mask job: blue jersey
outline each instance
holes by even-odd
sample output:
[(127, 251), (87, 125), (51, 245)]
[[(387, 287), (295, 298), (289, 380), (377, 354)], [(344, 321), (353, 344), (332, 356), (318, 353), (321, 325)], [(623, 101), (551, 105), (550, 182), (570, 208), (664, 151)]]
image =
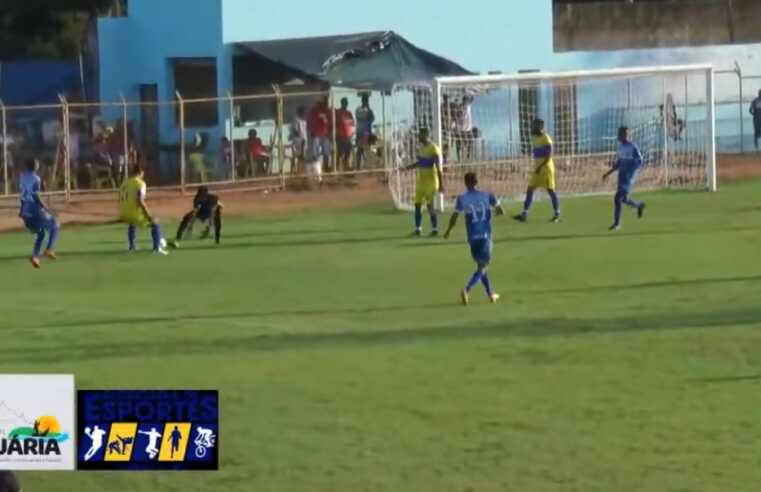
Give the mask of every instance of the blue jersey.
[(40, 177), (35, 173), (31, 171), (27, 171), (21, 175), (19, 184), (20, 206), (20, 215), (23, 217), (36, 217), (43, 210), (38, 197), (40, 190)]
[(633, 185), (637, 172), (642, 165), (643, 159), (640, 151), (634, 144), (628, 141), (624, 141), (619, 144), (617, 155), (617, 161), (619, 181), (620, 186), (629, 187)]
[(469, 241), (487, 239), (491, 239), (491, 224), (492, 212), (500, 203), (493, 194), (475, 189), (469, 191), (457, 197), (455, 208), (455, 213), (465, 213), (466, 228)]

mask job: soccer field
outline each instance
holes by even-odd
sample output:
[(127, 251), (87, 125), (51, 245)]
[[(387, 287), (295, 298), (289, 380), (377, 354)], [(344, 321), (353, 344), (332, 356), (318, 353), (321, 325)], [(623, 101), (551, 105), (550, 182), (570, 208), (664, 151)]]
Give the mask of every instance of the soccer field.
[(150, 255), (148, 231), (140, 231), (142, 252), (126, 254), (124, 226), (63, 228), (56, 248), (60, 258), (35, 272), (26, 260), (33, 237), (24, 233), (0, 235), (0, 260), (5, 284), (0, 302), (0, 373), (74, 372), (79, 389), (218, 388), (220, 392), (220, 472), (132, 472), (21, 473), (24, 491), (423, 491), (648, 491), (756, 491), (761, 479), (761, 181), (722, 187), (718, 193), (666, 193), (637, 195), (648, 200), (647, 216), (638, 222), (633, 211), (625, 209), (622, 231), (609, 232), (613, 203), (609, 196), (563, 200), (564, 223), (550, 225), (547, 201), (535, 205), (528, 225), (497, 217), (491, 282), (503, 299), (490, 305), (478, 284), (467, 308), (459, 304), (458, 293), (473, 271), (461, 221), (451, 241), (407, 238), (413, 218), (382, 206), (226, 220), (222, 246), (193, 239), (165, 258)]

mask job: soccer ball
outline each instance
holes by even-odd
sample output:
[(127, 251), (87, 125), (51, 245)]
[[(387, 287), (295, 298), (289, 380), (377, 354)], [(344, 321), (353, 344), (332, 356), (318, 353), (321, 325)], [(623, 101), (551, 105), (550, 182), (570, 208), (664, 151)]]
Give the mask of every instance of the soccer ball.
[(167, 247), (167, 241), (163, 238), (161, 238), (160, 241), (160, 247), (163, 249)]

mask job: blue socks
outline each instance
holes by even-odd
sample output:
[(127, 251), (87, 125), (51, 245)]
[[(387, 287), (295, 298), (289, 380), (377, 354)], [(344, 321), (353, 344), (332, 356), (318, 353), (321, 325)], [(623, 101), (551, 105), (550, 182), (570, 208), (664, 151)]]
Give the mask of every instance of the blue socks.
[(525, 198), (523, 211), (522, 213), (524, 216), (527, 215), (530, 208), (532, 204), (534, 196), (534, 192), (532, 191), (527, 191), (526, 197)]
[(634, 208), (638, 208), (641, 207), (642, 203), (640, 202), (638, 202), (627, 197), (623, 202), (624, 203)]
[(552, 204), (554, 212), (555, 217), (559, 217), (560, 214), (559, 201), (558, 197), (554, 190), (548, 190), (548, 193), (550, 197)]
[(475, 285), (482, 277), (483, 276), (480, 269), (475, 272), (467, 285), (465, 289), (465, 291), (469, 293), (470, 291)]
[(620, 192), (617, 192), (614, 198), (614, 225), (620, 225), (620, 219), (622, 211), (622, 204), (625, 204), (631, 207), (639, 209), (643, 203), (633, 200), (626, 195)]
[(415, 225), (415, 230), (420, 231), (422, 228), (422, 213), (420, 208), (416, 206), (414, 215)]
[(53, 227), (49, 232), (49, 237), (47, 245), (47, 250), (49, 251), (53, 251), (54, 245), (57, 238), (58, 233), (58, 229), (57, 227)]
[(128, 228), (128, 236), (129, 250), (132, 251), (136, 249), (135, 246), (136, 233), (137, 231), (135, 226), (130, 225)]
[(44, 230), (42, 230), (37, 233), (36, 239), (34, 244), (33, 257), (35, 258), (39, 258), (40, 253), (45, 234)]
[(487, 295), (492, 296), (493, 292), (491, 288), (487, 273), (479, 268), (472, 276), (470, 280), (465, 289), (468, 294), (476, 284), (481, 281), (486, 291)]
[(434, 210), (430, 212), (430, 216), (432, 231), (434, 232), (438, 231), (438, 221), (437, 214)]
[(161, 232), (160, 224), (156, 223), (151, 226), (151, 233), (153, 245), (153, 250), (157, 252), (160, 248)]
[(481, 278), (482, 283), (487, 293), (487, 295), (491, 296), (493, 292), (492, 291), (488, 278), (487, 273), (484, 273)]
[(617, 193), (614, 199), (614, 225), (616, 226), (620, 225), (620, 220), (622, 208), (622, 197)]

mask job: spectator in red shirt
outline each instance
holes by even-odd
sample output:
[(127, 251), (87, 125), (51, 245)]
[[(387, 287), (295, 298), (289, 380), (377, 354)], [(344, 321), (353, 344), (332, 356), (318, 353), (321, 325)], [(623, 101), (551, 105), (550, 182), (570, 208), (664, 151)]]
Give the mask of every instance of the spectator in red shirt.
[(332, 127), (331, 112), (327, 96), (324, 96), (310, 109), (307, 120), (308, 131), (310, 140), (309, 145), (309, 152), (308, 161), (314, 161), (323, 160), (328, 168), (330, 168), (331, 139), (330, 138)]
[(336, 124), (336, 141), (338, 153), (338, 162), (340, 169), (345, 170), (349, 168), (349, 164), (352, 151), (352, 143), (355, 131), (355, 121), (352, 112), (348, 109), (349, 103), (348, 98), (342, 98), (340, 103), (341, 107), (335, 112)]
[(265, 174), (267, 173), (269, 161), (269, 156), (266, 151), (262, 142), (255, 129), (251, 129), (248, 134), (247, 147), (251, 168), (254, 175)]

